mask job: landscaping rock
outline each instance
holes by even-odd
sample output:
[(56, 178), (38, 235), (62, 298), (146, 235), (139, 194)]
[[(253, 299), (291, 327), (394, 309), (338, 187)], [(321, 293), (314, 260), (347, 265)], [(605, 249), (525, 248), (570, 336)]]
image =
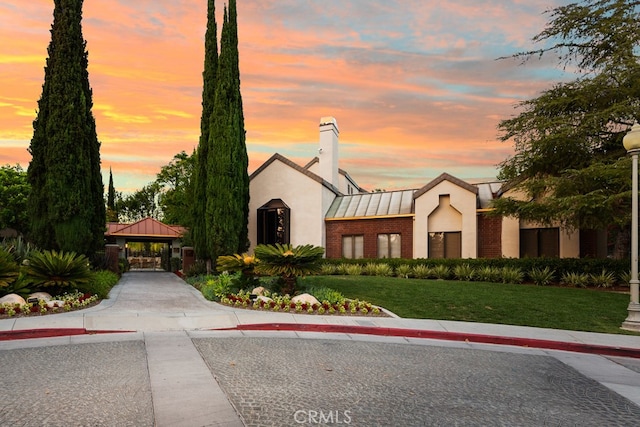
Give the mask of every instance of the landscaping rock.
[(62, 307), (65, 305), (65, 301), (59, 300), (51, 300), (46, 302), (47, 307), (51, 308), (58, 307)]
[(257, 300), (261, 301), (268, 302), (272, 301), (272, 298), (266, 297), (262, 295), (258, 295), (256, 299)]
[(4, 303), (15, 304), (25, 305), (26, 303), (25, 299), (20, 296), (16, 294), (8, 294), (0, 299), (0, 304)]
[(251, 293), (252, 294), (260, 296), (264, 295), (264, 294), (266, 290), (264, 287), (260, 286), (253, 289)]
[(37, 292), (30, 294), (27, 299), (27, 300), (31, 298), (36, 298), (39, 300), (43, 300), (46, 302), (50, 301), (52, 298), (52, 297), (49, 293), (43, 292)]
[(290, 301), (297, 304), (298, 302), (303, 303), (307, 303), (312, 305), (315, 304), (320, 304), (318, 300), (313, 296), (307, 293), (293, 297)]

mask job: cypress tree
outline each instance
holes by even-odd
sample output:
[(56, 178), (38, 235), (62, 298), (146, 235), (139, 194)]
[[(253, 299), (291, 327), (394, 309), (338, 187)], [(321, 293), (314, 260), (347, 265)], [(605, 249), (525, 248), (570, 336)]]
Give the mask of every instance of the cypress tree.
[(110, 167), (109, 174), (109, 180), (107, 202), (107, 222), (118, 222), (118, 214), (116, 210), (115, 201), (116, 197), (116, 193), (113, 181), (112, 171)]
[(208, 239), (208, 225), (205, 219), (207, 192), (208, 172), (207, 166), (210, 152), (209, 142), (209, 127), (214, 104), (218, 63), (217, 26), (215, 18), (215, 0), (208, 0), (207, 21), (207, 27), (205, 35), (205, 56), (203, 76), (202, 112), (201, 119), (201, 133), (198, 148), (196, 152), (194, 173), (192, 187), (192, 203), (193, 215), (191, 232), (195, 251), (199, 258), (211, 260), (212, 256)]
[(38, 104), (38, 113), (34, 123), (34, 132), (29, 151), (32, 155), (27, 175), (32, 191), (27, 205), (31, 222), (31, 236), (35, 243), (44, 248), (91, 254), (103, 246), (105, 223), (104, 189), (100, 169), (100, 144), (97, 138), (95, 123), (91, 110), (93, 104), (88, 75), (88, 56), (81, 26), (83, 0), (54, 0), (54, 15), (42, 94)]
[(225, 7), (214, 108), (211, 119), (210, 142), (209, 146), (214, 148), (209, 154), (208, 170), (212, 173), (208, 181), (207, 191), (210, 196), (207, 200), (205, 219), (210, 227), (212, 260), (218, 256), (246, 251), (248, 244), (248, 235), (247, 230), (249, 193), (248, 162), (246, 147), (242, 99), (240, 89), (240, 83), (236, 0), (229, 0), (228, 12)]

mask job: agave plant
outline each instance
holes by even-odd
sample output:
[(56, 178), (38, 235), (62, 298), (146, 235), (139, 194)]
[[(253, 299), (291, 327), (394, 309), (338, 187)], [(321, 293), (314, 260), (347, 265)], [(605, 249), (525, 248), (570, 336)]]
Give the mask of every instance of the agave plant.
[(52, 288), (57, 291), (69, 288), (76, 288), (78, 285), (85, 284), (90, 281), (92, 277), (88, 260), (84, 255), (80, 255), (73, 252), (41, 251), (43, 252), (33, 251), (30, 255), (23, 270), (24, 275), (27, 282), (32, 284), (34, 289), (47, 288)]
[(555, 275), (555, 271), (547, 266), (543, 268), (535, 267), (530, 270), (528, 274), (531, 279), (535, 285), (541, 286), (545, 286), (550, 284), (554, 279)]
[(564, 272), (561, 278), (561, 283), (568, 286), (582, 287), (583, 288), (588, 286), (590, 278), (588, 274), (584, 273)]
[(426, 265), (420, 264), (418, 264), (412, 267), (412, 273), (414, 277), (421, 279), (425, 279), (431, 276), (432, 274), (432, 268)]
[(9, 252), (2, 248), (0, 248), (0, 290), (7, 287), (17, 280), (19, 272), (18, 266), (13, 257)]
[(470, 265), (465, 263), (465, 264), (456, 265), (453, 269), (453, 273), (454, 277), (458, 280), (473, 281), (476, 277), (476, 272), (474, 268)]
[(324, 252), (324, 248), (311, 245), (302, 245), (294, 247), (289, 244), (281, 244), (277, 243), (274, 245), (258, 245), (254, 252), (259, 261), (255, 268), (257, 273), (274, 276), (280, 276), (283, 282), (283, 293), (287, 293), (293, 295), (297, 278), (319, 271), (321, 267), (321, 262)]
[(398, 265), (395, 271), (396, 276), (399, 277), (405, 278), (409, 278), (412, 273), (412, 269), (411, 265), (407, 264), (401, 264), (399, 265)]

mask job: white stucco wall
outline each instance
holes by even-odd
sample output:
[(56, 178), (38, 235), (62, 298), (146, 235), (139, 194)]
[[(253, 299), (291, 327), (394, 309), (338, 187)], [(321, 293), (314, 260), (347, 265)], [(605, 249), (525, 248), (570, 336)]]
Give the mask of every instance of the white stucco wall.
[[(461, 231), (462, 246), (461, 251), (462, 258), (477, 258), (477, 226), (476, 203), (476, 194), (469, 191), (449, 181), (445, 180), (417, 198), (415, 202), (414, 245), (413, 250), (415, 258), (428, 258), (428, 233), (436, 231)], [(449, 195), (450, 206), (461, 214), (461, 221), (459, 216), (446, 219), (437, 213), (432, 219), (437, 218), (437, 223), (431, 225), (438, 229), (430, 228), (429, 216), (439, 207), (440, 195)], [(442, 227), (457, 227), (454, 229), (446, 230)]]
[(502, 217), (502, 228), (501, 232), (502, 240), (502, 256), (506, 258), (519, 258), (520, 252), (520, 219), (513, 217)]
[(251, 180), (250, 187), (249, 219), (248, 230), (251, 243), (250, 252), (254, 250), (257, 240), (257, 209), (273, 199), (281, 199), (290, 209), (290, 241), (292, 245), (310, 244), (320, 246), (324, 246), (325, 229), (324, 224), (324, 216), (331, 202), (322, 185), (318, 182), (278, 160), (276, 160)]

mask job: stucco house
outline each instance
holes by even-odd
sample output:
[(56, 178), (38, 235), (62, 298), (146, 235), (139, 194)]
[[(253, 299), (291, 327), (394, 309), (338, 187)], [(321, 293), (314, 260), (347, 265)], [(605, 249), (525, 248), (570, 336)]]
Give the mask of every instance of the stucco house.
[(331, 116), (320, 120), (318, 155), (303, 167), (276, 153), (250, 175), (249, 236), (252, 251), (256, 244), (269, 243), (311, 244), (324, 247), (328, 258), (476, 258), (553, 256), (560, 257), (605, 256), (606, 244), (600, 233), (565, 230), (561, 227), (546, 227), (512, 218), (490, 215), (490, 200), (503, 195), (502, 182), (467, 182), (444, 172), (420, 188), (385, 192), (368, 192), (360, 187), (350, 175), (339, 167), (339, 132), (337, 121)]

